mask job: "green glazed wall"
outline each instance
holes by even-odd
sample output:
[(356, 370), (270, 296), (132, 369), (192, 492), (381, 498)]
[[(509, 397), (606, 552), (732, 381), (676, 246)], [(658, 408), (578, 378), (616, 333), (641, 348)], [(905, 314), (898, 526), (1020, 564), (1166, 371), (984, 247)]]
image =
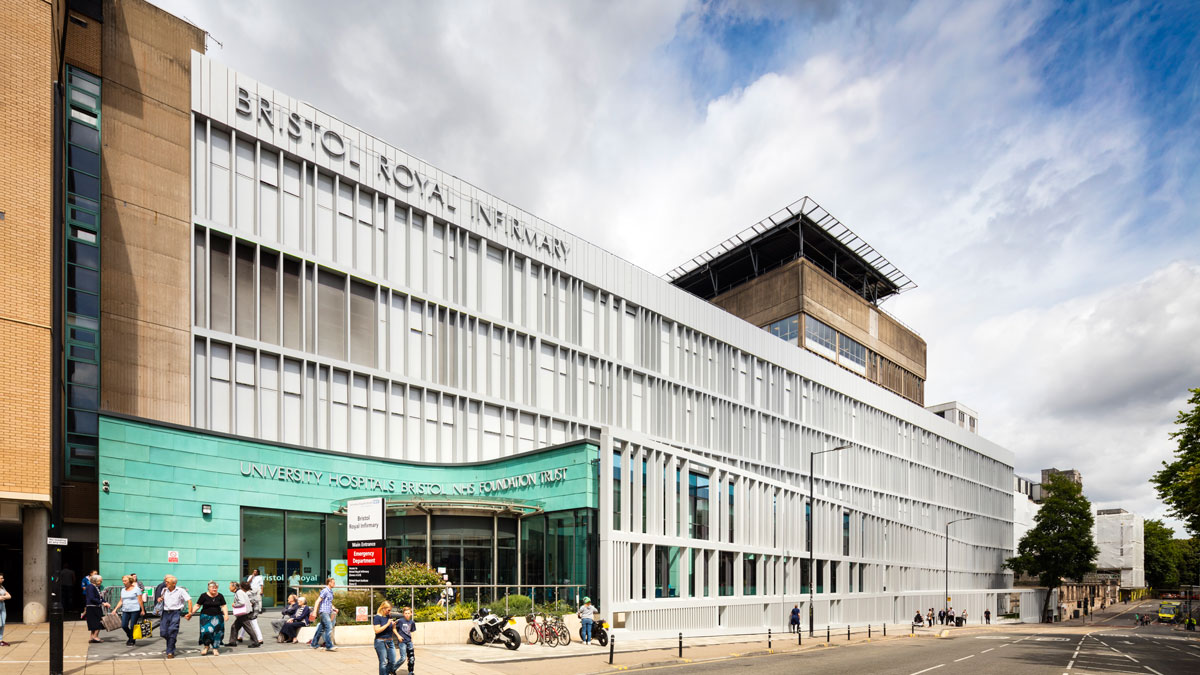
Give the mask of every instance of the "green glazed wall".
[[(106, 584), (118, 583), (122, 574), (135, 571), (144, 583), (157, 583), (165, 573), (173, 574), (195, 595), (209, 579), (227, 581), (240, 577), (240, 513), (242, 506), (322, 513), (333, 513), (335, 502), (352, 498), (399, 494), (403, 482), (468, 486), (513, 476), (565, 468), (565, 478), (549, 483), (515, 488), (474, 498), (512, 500), (541, 507), (546, 512), (598, 506), (597, 446), (583, 442), (483, 463), (448, 465), (413, 464), (300, 449), (118, 417), (100, 417), (99, 481), (108, 481), (108, 491), (99, 491), (99, 567)], [(252, 465), (321, 472), (321, 481), (315, 484), (316, 474), (285, 473), (282, 480), (242, 475)], [(376, 479), (381, 485), (352, 488), (329, 485), (330, 474)], [(168, 551), (179, 551), (179, 563), (168, 563)], [(211, 504), (212, 515), (202, 516), (201, 505)], [(395, 491), (387, 491), (386, 481), (394, 481)]]

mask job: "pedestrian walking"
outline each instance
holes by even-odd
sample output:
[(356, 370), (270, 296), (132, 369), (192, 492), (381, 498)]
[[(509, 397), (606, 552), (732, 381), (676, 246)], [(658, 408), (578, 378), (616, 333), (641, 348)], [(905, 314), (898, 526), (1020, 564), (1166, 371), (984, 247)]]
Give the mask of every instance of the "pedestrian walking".
[(393, 675), (397, 666), (394, 650), (395, 625), (396, 621), (390, 618), (390, 613), (393, 606), (385, 599), (379, 605), (376, 613), (372, 618), (372, 623), (375, 635), (373, 643), (378, 659), (379, 675)]
[(98, 635), (103, 628), (102, 620), (106, 610), (110, 608), (110, 604), (104, 600), (101, 593), (102, 587), (102, 577), (97, 573), (93, 573), (84, 587), (85, 593), (85, 615), (88, 629), (90, 633), (89, 643), (98, 643), (102, 641)]
[(5, 630), (6, 616), (6, 601), (11, 600), (11, 595), (3, 586), (4, 580), (4, 576), (0, 573), (0, 647), (6, 647), (11, 645), (3, 640)]
[(946, 613), (944, 609), (938, 611), (938, 620), (940, 625), (944, 625), (946, 618)]
[(199, 607), (201, 620), (200, 626), (199, 643), (201, 647), (201, 655), (206, 655), (210, 652), (215, 655), (219, 655), (219, 648), (224, 638), (224, 624), (228, 616), (228, 610), (225, 597), (220, 593), (217, 582), (210, 580), (207, 585), (207, 592), (200, 596), (192, 610), (185, 617), (189, 621)]
[(984, 613), (985, 624), (990, 625), (991, 615), (990, 609), (986, 609)]
[(793, 608), (790, 612), (789, 627), (789, 631), (795, 633), (799, 632), (800, 628), (800, 611), (797, 604)]
[(225, 645), (229, 647), (236, 647), (239, 630), (244, 629), (250, 632), (252, 640), (249, 648), (258, 648), (263, 644), (254, 637), (255, 633), (251, 627), (252, 613), (252, 606), (250, 598), (250, 584), (246, 582), (231, 582), (229, 588), (235, 599), (232, 608), (232, 613), (235, 617), (234, 623), (229, 632), (229, 640)]
[(161, 605), (160, 634), (166, 641), (166, 659), (174, 659), (176, 646), (180, 625), (180, 618), (185, 609), (190, 618), (193, 605), (191, 596), (184, 588), (177, 586), (177, 578), (172, 575), (167, 575), (164, 580), (165, 587), (162, 592), (157, 595), (158, 601)]
[(417, 628), (417, 624), (412, 619), (412, 610), (409, 606), (403, 610), (403, 618), (395, 624), (395, 633), (400, 642), (397, 646), (400, 652), (398, 661), (394, 673), (407, 662), (408, 674), (413, 675), (415, 664), (415, 654), (413, 644), (413, 634)]
[(262, 590), (265, 580), (258, 569), (253, 569), (246, 579), (249, 586), (248, 596), (250, 604), (250, 610), (245, 629), (239, 632), (238, 639), (240, 643), (247, 629), (251, 633), (252, 641), (261, 645), (263, 641), (261, 628), (258, 622), (258, 617), (262, 611)]
[(576, 612), (581, 621), (581, 637), (584, 644), (589, 645), (591, 640), (595, 614), (596, 610), (591, 602), (590, 597), (583, 597), (583, 603)]
[(934, 613), (933, 608), (929, 608), (926, 618), (927, 622), (927, 627), (932, 627), (934, 620)]
[(333, 589), (335, 582), (333, 576), (326, 579), (326, 586), (320, 593), (317, 603), (317, 611), (319, 624), (310, 644), (311, 647), (315, 649), (319, 647), (323, 638), (325, 642), (325, 650), (330, 651), (337, 651), (333, 639), (334, 620), (338, 611), (333, 605)]
[(144, 597), (136, 584), (136, 580), (130, 575), (122, 576), (123, 588), (120, 594), (120, 609), (122, 616), (121, 626), (127, 637), (126, 646), (134, 646), (136, 643), (132, 633), (144, 611)]
[(967, 621), (968, 613), (965, 611), (963, 611), (961, 616), (963, 625), (966, 625)]
[(947, 625), (951, 626), (951, 627), (955, 626), (955, 613), (953, 607), (949, 607), (947, 611)]

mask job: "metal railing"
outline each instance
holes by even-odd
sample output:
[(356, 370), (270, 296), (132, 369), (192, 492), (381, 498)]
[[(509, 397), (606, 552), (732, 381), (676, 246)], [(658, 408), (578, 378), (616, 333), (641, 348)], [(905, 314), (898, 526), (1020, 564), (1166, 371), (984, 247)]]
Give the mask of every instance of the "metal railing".
[[(369, 612), (374, 612), (377, 605), (376, 595), (380, 596), (380, 600), (389, 597), (403, 596), (407, 592), (410, 607), (415, 611), (420, 607), (443, 606), (445, 610), (444, 616), (448, 619), (453, 605), (467, 604), (475, 607), (504, 601), (505, 615), (510, 613), (510, 597), (523, 596), (531, 599), (532, 605), (528, 611), (533, 612), (548, 605), (572, 611), (581, 604), (586, 592), (586, 584), (467, 584), (448, 587), (443, 585), (372, 585), (334, 586), (334, 592), (368, 592)], [(321, 591), (326, 585), (303, 584), (298, 587), (302, 594)], [(447, 600), (444, 594), (447, 588), (453, 589), (453, 596)]]

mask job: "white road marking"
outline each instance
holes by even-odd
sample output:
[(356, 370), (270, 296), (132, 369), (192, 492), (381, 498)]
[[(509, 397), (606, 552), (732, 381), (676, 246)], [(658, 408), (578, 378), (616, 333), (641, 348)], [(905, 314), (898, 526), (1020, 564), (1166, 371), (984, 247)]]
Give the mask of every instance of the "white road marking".
[(990, 648), (988, 649), (987, 649), (980, 653), (986, 653), (991, 651), (995, 648)]
[(1073, 660), (1071, 660), (1067, 666), (1068, 670), (1072, 669), (1074, 665), (1075, 661)]
[(1162, 675), (1162, 673), (1153, 669), (1148, 666), (1144, 666), (1145, 668), (1156, 675)]
[(941, 664), (919, 671), (911, 674), (914, 675), (921, 675), (921, 673), (925, 673), (936, 669), (944, 666), (946, 664)]
[(958, 662), (963, 661), (970, 658), (973, 658), (975, 655), (972, 654), (955, 660), (955, 662)]

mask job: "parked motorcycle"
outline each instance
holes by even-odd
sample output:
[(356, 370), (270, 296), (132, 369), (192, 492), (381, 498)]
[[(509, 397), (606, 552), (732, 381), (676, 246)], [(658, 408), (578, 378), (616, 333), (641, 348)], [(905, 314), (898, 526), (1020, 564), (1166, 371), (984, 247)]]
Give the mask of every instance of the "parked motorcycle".
[(485, 607), (476, 611), (472, 617), (473, 625), (469, 634), (469, 639), (473, 644), (480, 645), (491, 643), (503, 643), (508, 650), (517, 650), (521, 643), (520, 635), (515, 629), (508, 627), (515, 622), (511, 615), (500, 617)]
[[(592, 629), (592, 639), (597, 642), (602, 647), (607, 646), (608, 640), (608, 632), (609, 625), (606, 621), (599, 617), (595, 617)], [(583, 630), (581, 625), (579, 631), (579, 635), (581, 642), (583, 639)]]

